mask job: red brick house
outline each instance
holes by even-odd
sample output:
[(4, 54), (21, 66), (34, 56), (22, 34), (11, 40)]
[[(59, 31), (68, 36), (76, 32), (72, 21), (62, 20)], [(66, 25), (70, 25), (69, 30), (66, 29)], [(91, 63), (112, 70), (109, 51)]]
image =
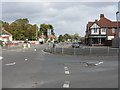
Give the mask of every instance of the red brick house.
[[(117, 21), (112, 21), (108, 19), (105, 17), (104, 18), (104, 14), (100, 14), (100, 19), (98, 20), (96, 20), (92, 22), (88, 22), (87, 26), (86, 27), (85, 44), (86, 43), (88, 45), (101, 46), (108, 45), (112, 45), (112, 40), (114, 39), (118, 39), (118, 34)], [(120, 22), (118, 22), (119, 23), (120, 25)]]

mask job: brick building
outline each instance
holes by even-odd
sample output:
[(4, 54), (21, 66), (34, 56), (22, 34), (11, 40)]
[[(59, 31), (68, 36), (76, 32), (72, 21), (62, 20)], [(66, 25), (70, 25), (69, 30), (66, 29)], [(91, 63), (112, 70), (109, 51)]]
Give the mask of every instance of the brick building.
[(86, 43), (88, 45), (101, 46), (108, 45), (112, 45), (112, 40), (114, 39), (118, 39), (118, 31), (117, 24), (119, 24), (120, 26), (120, 22), (114, 21), (112, 21), (108, 19), (103, 15), (105, 14), (100, 14), (100, 19), (98, 20), (96, 20), (92, 22), (88, 22), (87, 26), (86, 27), (85, 44)]

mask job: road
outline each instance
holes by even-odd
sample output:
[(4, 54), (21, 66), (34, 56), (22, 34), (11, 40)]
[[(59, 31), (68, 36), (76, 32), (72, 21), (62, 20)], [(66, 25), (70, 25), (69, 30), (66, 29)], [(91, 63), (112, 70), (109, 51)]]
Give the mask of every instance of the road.
[[(29, 49), (20, 49), (22, 48), (14, 49), (3, 49), (2, 54), (3, 59), (2, 62), (2, 70), (3, 70), (2, 75), (3, 81), (2, 79), (2, 84), (3, 88), (117, 88), (118, 86), (118, 57), (88, 57), (72, 56), (58, 55), (46, 53), (42, 51), (45, 47), (45, 45), (37, 45), (35, 46), (34, 46)], [(98, 62), (103, 62), (97, 65), (96, 63), (100, 63)]]

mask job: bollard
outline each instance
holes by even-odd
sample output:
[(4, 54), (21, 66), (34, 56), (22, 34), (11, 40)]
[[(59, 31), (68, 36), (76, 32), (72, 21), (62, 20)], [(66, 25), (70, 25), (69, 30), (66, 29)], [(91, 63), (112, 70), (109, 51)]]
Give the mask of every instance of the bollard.
[(56, 53), (56, 46), (54, 49), (54, 53)]
[(109, 48), (108, 46), (108, 51), (107, 55), (109, 56), (110, 50), (109, 52)]
[(23, 47), (26, 48), (26, 44), (24, 44)]
[(90, 46), (90, 50), (89, 53), (90, 51), (89, 55), (91, 55), (92, 51), (91, 47)]
[(62, 54), (64, 54), (63, 47), (62, 48)]
[(28, 46), (29, 49), (31, 47), (29, 43)]

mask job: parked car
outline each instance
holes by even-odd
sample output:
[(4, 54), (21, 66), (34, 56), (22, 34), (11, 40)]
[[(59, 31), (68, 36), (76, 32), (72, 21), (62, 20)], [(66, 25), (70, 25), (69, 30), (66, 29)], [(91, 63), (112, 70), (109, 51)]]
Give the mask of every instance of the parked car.
[(72, 45), (73, 48), (79, 48), (81, 46), (79, 45), (83, 43), (79, 42), (73, 42)]

